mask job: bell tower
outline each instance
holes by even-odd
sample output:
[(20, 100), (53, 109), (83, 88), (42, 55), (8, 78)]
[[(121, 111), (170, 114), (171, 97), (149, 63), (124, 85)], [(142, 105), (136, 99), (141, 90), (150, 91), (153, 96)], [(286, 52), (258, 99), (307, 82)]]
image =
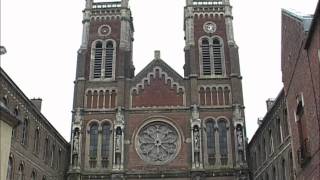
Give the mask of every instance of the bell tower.
[[(118, 172), (123, 169), (123, 140), (112, 139), (118, 137), (123, 138), (122, 133), (124, 126), (121, 117), (122, 109), (125, 105), (126, 91), (126, 82), (134, 77), (134, 68), (132, 60), (132, 48), (134, 28), (131, 11), (128, 5), (128, 0), (85, 0), (85, 8), (83, 11), (83, 28), (81, 45), (78, 51), (76, 76), (75, 83), (73, 108), (72, 115), (70, 164), (68, 176), (69, 179), (82, 179), (81, 176), (88, 176), (80, 173), (89, 170), (96, 173), (102, 169), (106, 172), (114, 171)], [(95, 146), (95, 150), (89, 148)], [(102, 151), (97, 151), (98, 147)]]
[(185, 8), (184, 17), (185, 45), (185, 50), (186, 60), (184, 68), (186, 77), (195, 76), (202, 78), (214, 78), (227, 77), (233, 73), (232, 64), (236, 64), (239, 62), (230, 62), (235, 60), (231, 58), (232, 48), (236, 48), (236, 46), (233, 35), (233, 31), (232, 20), (233, 18), (231, 10), (232, 8), (228, 0), (187, 0), (187, 4)]
[[(190, 96), (189, 102), (199, 106), (200, 118), (201, 120), (201, 111), (205, 111), (208, 107), (221, 116), (227, 117), (231, 115), (229, 128), (234, 140), (232, 147), (235, 153), (229, 152), (225, 155), (220, 151), (210, 152), (211, 146), (208, 141), (207, 157), (204, 157), (204, 168), (209, 167), (214, 163), (219, 166), (224, 164), (222, 157), (228, 158), (227, 166), (232, 167), (234, 163), (236, 167), (241, 167), (246, 168), (245, 135), (245, 125), (242, 87), (238, 51), (238, 47), (234, 39), (232, 22), (233, 18), (232, 13), (232, 7), (229, 0), (186, 0), (186, 5), (184, 9), (185, 53), (185, 57), (184, 74), (185, 78), (189, 80)], [(216, 132), (217, 124), (204, 121), (206, 123), (207, 133), (212, 125), (213, 133), (219, 134), (219, 131)], [(225, 107), (224, 111), (220, 107), (223, 103)], [(222, 96), (229, 99), (223, 101)], [(221, 158), (220, 162), (216, 160)]]

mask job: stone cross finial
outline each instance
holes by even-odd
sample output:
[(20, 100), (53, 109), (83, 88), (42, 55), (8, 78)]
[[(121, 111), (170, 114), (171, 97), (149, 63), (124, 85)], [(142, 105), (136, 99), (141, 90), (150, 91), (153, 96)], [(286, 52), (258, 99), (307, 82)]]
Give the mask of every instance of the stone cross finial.
[(160, 59), (160, 51), (159, 50), (155, 50), (154, 53), (154, 58), (156, 59)]

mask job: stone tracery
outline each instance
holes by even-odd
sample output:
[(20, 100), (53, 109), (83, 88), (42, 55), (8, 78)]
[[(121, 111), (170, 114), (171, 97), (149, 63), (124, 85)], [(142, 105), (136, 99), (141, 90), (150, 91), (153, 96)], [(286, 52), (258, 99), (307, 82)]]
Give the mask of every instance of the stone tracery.
[(140, 131), (138, 135), (137, 142), (137, 149), (139, 154), (142, 159), (152, 164), (164, 164), (172, 160), (176, 156), (178, 149), (180, 145), (180, 141), (179, 136), (176, 130), (170, 125), (164, 122), (156, 121), (157, 122), (152, 122), (143, 127)]

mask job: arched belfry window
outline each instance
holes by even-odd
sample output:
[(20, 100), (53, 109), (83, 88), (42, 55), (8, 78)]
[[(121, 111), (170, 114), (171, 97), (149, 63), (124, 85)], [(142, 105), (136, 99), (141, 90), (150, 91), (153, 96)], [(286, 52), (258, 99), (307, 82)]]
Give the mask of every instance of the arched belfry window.
[(227, 124), (225, 119), (220, 119), (218, 123), (219, 135), (219, 143), (221, 159), (221, 163), (222, 165), (226, 165), (228, 160), (228, 150), (227, 133)]
[(106, 79), (110, 79), (114, 77), (115, 51), (116, 53), (115, 42), (112, 40), (105, 40), (107, 41), (97, 40), (99, 41), (95, 41), (92, 45), (92, 49), (91, 72), (90, 74), (91, 78), (96, 79), (102, 79), (100, 80)]
[(93, 77), (95, 78), (99, 78), (101, 77), (102, 63), (102, 50), (103, 52), (102, 46), (102, 42), (98, 41), (95, 45), (94, 53), (94, 57), (93, 72)]
[(113, 61), (114, 49), (112, 41), (108, 41), (106, 45), (105, 56), (105, 78), (112, 78), (113, 70)]
[(200, 44), (199, 48), (200, 56), (201, 64), (200, 62), (201, 75), (206, 76), (222, 76), (225, 74), (224, 57), (223, 43), (221, 39), (218, 37), (208, 38), (210, 37), (205, 37), (200, 40)]
[(111, 127), (109, 123), (104, 123), (102, 126), (102, 140), (101, 145), (102, 143), (101, 149), (102, 163), (102, 167), (107, 167), (110, 159), (109, 157), (110, 147), (110, 138), (111, 134), (110, 127)]
[(214, 165), (215, 163), (215, 131), (215, 123), (212, 119), (208, 119), (210, 120), (207, 120), (206, 125), (207, 144), (207, 148), (208, 162), (210, 165)]

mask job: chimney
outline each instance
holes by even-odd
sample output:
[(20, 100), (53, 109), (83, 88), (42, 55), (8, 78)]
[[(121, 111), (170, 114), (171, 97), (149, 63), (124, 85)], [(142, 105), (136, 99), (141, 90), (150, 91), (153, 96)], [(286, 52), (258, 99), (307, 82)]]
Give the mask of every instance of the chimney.
[(40, 98), (34, 98), (32, 99), (31, 100), (31, 101), (36, 107), (40, 112), (41, 110), (42, 99)]
[(268, 111), (273, 107), (275, 100), (270, 98), (266, 101), (267, 108), (267, 112)]
[(260, 126), (263, 122), (263, 118), (258, 118), (257, 120), (257, 124)]
[(154, 58), (156, 59), (160, 59), (160, 51), (159, 50), (155, 50), (154, 53)]

